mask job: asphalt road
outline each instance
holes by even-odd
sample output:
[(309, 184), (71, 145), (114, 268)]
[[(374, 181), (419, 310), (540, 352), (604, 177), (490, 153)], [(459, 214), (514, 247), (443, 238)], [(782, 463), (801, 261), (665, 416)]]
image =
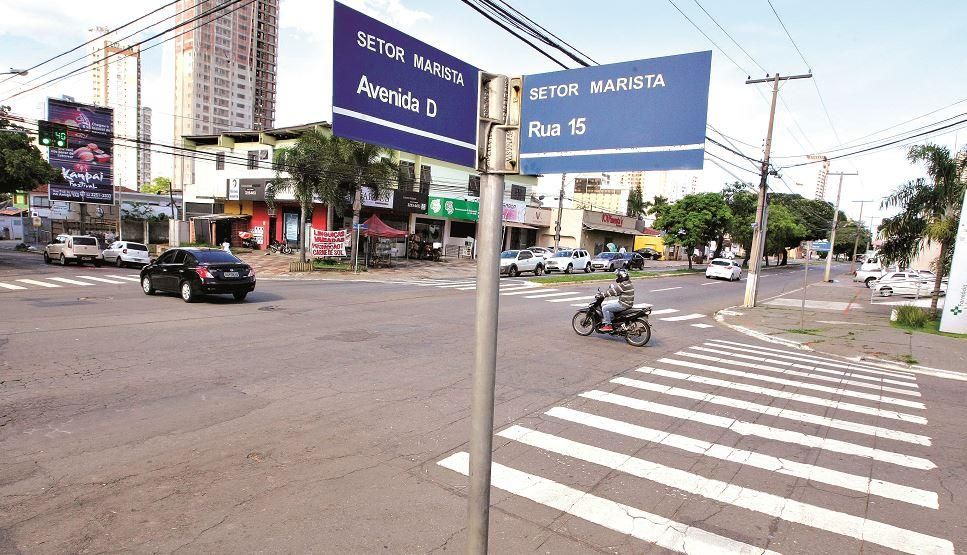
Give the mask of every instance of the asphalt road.
[[(131, 270), (45, 267), (36, 256), (1, 253), (0, 281), (0, 553), (132, 552), (367, 552), (412, 553), (464, 549), (465, 494), (474, 292), (464, 280), (380, 282), (263, 280), (240, 305), (226, 298), (188, 305), (175, 296), (144, 296)], [(717, 325), (710, 314), (742, 301), (744, 283), (714, 282), (692, 275), (636, 281), (638, 301), (654, 304), (652, 343), (638, 350), (610, 337), (577, 337), (569, 327), (574, 308), (600, 284), (529, 289), (522, 280), (503, 280), (498, 362), (492, 552), (563, 552), (772, 551), (787, 553), (949, 552), (965, 546), (964, 386), (959, 382), (855, 365), (758, 342)], [(764, 275), (760, 299), (799, 288), (803, 278), (800, 269), (776, 269)]]

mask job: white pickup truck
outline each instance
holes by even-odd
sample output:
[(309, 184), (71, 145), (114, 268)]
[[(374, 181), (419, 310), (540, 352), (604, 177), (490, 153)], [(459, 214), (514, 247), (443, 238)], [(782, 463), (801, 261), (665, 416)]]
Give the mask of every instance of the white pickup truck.
[(91, 236), (61, 234), (56, 237), (54, 241), (45, 246), (43, 255), (45, 263), (49, 264), (57, 260), (62, 266), (71, 263), (83, 264), (85, 262), (92, 262), (97, 268), (103, 264), (102, 252), (96, 238)]

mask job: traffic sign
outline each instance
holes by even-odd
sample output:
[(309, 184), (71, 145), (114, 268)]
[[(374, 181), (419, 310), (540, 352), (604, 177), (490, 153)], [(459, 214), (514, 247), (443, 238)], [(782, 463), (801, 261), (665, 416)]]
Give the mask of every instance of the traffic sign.
[(812, 242), (812, 250), (816, 252), (828, 252), (830, 249), (830, 245), (829, 240), (817, 240)]
[(520, 173), (529, 174), (601, 171), (701, 169), (703, 165), (710, 75), (711, 51), (693, 53), (524, 76), (520, 138)]
[(356, 224), (352, 227), (355, 229), (363, 230), (367, 230), (368, 229), (368, 225), (363, 223), (358, 223), (360, 224)]
[(479, 69), (340, 3), (335, 1), (333, 37), (333, 132), (338, 136), (393, 148), (475, 168), (477, 161), (477, 104), (479, 81)]

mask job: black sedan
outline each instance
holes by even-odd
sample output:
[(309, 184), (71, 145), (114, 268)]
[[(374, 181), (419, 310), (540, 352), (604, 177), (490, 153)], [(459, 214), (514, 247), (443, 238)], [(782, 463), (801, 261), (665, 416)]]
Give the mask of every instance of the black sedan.
[(662, 255), (657, 251), (653, 248), (649, 247), (645, 247), (634, 251), (641, 255), (645, 258), (655, 260), (660, 260)]
[(630, 270), (643, 270), (644, 268), (645, 258), (640, 254), (636, 252), (627, 252), (622, 255), (625, 260), (625, 267)]
[(178, 292), (185, 302), (193, 302), (206, 294), (232, 294), (237, 302), (244, 300), (248, 293), (255, 289), (256, 279), (252, 268), (230, 253), (222, 250), (195, 248), (175, 248), (167, 251), (155, 261), (144, 267), (140, 275), (141, 285), (144, 293), (150, 295), (157, 291)]

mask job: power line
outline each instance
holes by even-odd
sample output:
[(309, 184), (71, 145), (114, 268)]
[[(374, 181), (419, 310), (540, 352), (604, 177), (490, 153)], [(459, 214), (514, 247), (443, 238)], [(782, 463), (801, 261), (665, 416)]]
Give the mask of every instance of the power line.
[(599, 65), (599, 62), (598, 62), (585, 53), (564, 40), (545, 27), (530, 18), (525, 14), (521, 12), (504, 0), (498, 0), (508, 8), (534, 25), (570, 48), (574, 52), (579, 54), (594, 65)]
[(546, 52), (539, 48), (526, 38), (511, 29), (506, 25), (496, 19), (496, 17), (487, 12), (482, 8), (470, 0), (461, 0), (466, 4), (489, 20), (528, 45), (564, 69), (570, 69), (570, 68)]
[(736, 46), (761, 70), (767, 74), (767, 71), (750, 53), (735, 40), (732, 36), (697, 0), (693, 0), (695, 3), (708, 17), (732, 42)]
[[(42, 66), (54, 60), (76, 51), (88, 45), (109, 35), (163, 10), (177, 3), (177, 0), (174, 0), (152, 11), (126, 23), (104, 34), (89, 40), (73, 48), (49, 58), (28, 68), (23, 71), (30, 71)], [(13, 78), (13, 74), (0, 82), (1, 84)]]
[(749, 76), (752, 74), (739, 64), (723, 49), (700, 27), (672, 0), (668, 0), (671, 5), (697, 30), (724, 55), (743, 73)]
[(863, 139), (873, 136), (900, 126), (917, 120), (944, 110), (962, 103), (967, 102), (967, 98), (964, 98), (942, 107), (900, 122), (890, 126), (847, 141), (833, 146), (836, 147), (849, 145)]

